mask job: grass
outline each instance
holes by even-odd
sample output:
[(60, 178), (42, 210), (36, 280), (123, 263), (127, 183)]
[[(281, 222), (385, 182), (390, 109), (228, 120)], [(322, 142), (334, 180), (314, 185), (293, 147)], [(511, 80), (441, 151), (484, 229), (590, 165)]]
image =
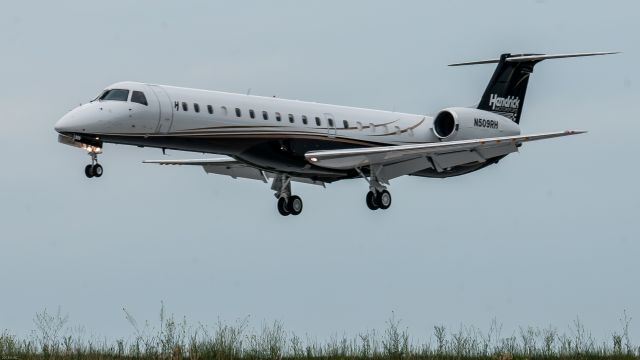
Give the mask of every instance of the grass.
[(127, 340), (121, 339), (111, 342), (104, 339), (86, 338), (82, 328), (67, 329), (68, 317), (59, 310), (55, 313), (41, 312), (34, 319), (35, 329), (28, 338), (21, 339), (5, 330), (0, 335), (0, 360), (48, 359), (157, 359), (176, 360), (180, 359), (251, 360), (256, 359), (275, 360), (334, 359), (338, 360), (381, 359), (393, 360), (416, 359), (481, 359), (502, 360), (535, 359), (640, 359), (640, 348), (632, 344), (629, 335), (630, 318), (625, 312), (620, 320), (621, 330), (613, 333), (608, 341), (597, 342), (578, 319), (569, 326), (569, 333), (561, 333), (553, 327), (541, 329), (530, 327), (522, 328), (507, 336), (502, 336), (502, 326), (494, 320), (488, 330), (482, 331), (474, 327), (462, 327), (452, 332), (443, 326), (435, 326), (431, 338), (427, 342), (411, 338), (401, 322), (393, 316), (387, 322), (386, 330), (380, 332), (373, 330), (350, 337), (332, 337), (324, 343), (287, 332), (281, 322), (265, 323), (257, 329), (250, 329), (247, 318), (230, 324), (219, 321), (212, 328), (204, 325), (190, 326), (184, 319), (176, 320), (173, 315), (167, 316), (162, 305), (159, 326), (153, 328), (147, 321), (142, 328), (124, 308), (125, 315), (136, 333)]

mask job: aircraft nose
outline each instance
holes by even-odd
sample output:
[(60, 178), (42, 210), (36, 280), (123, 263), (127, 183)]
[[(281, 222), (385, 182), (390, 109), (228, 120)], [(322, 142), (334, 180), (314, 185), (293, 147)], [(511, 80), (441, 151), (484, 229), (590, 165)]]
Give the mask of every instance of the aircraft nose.
[(62, 133), (78, 133), (86, 131), (84, 130), (82, 124), (82, 119), (79, 113), (81, 111), (77, 108), (68, 113), (58, 120), (54, 126), (55, 131)]
[(55, 131), (59, 133), (69, 132), (70, 130), (69, 121), (67, 116), (66, 115), (59, 119), (54, 126)]

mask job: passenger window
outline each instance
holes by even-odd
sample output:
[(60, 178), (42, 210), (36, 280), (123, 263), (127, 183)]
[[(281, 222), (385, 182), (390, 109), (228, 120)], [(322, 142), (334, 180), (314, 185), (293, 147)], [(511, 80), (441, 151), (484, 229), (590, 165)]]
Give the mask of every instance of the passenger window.
[(132, 94), (131, 98), (131, 102), (133, 102), (138, 103), (143, 105), (148, 106), (148, 103), (146, 98), (143, 92), (139, 91), (133, 91)]
[(288, 118), (290, 123), (294, 123), (295, 120), (294, 115), (290, 114), (288, 114)]
[(221, 106), (222, 112), (223, 110), (223, 115), (226, 116), (228, 115), (228, 110), (226, 106)]
[(235, 112), (237, 117), (241, 117), (241, 110), (239, 108), (235, 108)]
[(281, 121), (281, 114), (278, 112), (275, 113), (276, 119), (276, 121)]
[(262, 111), (262, 116), (264, 120), (268, 120), (268, 115), (267, 111)]
[(188, 111), (188, 104), (186, 102), (182, 102), (182, 107), (183, 111)]
[(255, 113), (254, 110), (250, 109), (249, 112), (251, 120), (252, 119), (256, 118), (255, 117)]
[(200, 112), (200, 108), (198, 103), (194, 103), (194, 110), (197, 114), (198, 113)]
[(356, 124), (357, 127), (360, 132), (363, 128), (363, 127), (362, 123), (358, 121)]
[(349, 124), (347, 120), (343, 120), (343, 126), (346, 130), (347, 129), (349, 128)]
[(208, 112), (209, 114), (213, 114), (214, 110), (213, 111), (213, 106), (211, 105), (207, 105)]
[(307, 117), (308, 116), (302, 115), (302, 123), (305, 125), (307, 125), (308, 122)]
[(334, 122), (332, 118), (328, 118), (328, 121), (329, 127), (335, 127), (334, 124)]
[(128, 100), (129, 90), (121, 89), (113, 89), (105, 91), (100, 97), (99, 100), (104, 101), (126, 101)]
[(319, 117), (315, 117), (315, 121), (317, 126), (321, 126), (322, 122), (321, 124), (321, 119)]

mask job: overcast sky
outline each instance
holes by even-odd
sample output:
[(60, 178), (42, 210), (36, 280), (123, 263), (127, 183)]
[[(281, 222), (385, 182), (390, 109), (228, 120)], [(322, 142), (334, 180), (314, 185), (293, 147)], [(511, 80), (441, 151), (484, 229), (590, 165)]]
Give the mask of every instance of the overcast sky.
[[(156, 321), (161, 300), (171, 312), (195, 324), (250, 316), (254, 324), (280, 319), (288, 330), (324, 338), (334, 333), (350, 333), (383, 326), (393, 310), (415, 336), (427, 339), (434, 324), (487, 326), (493, 317), (504, 324), (503, 335), (522, 325), (567, 327), (577, 315), (597, 337), (608, 340), (625, 308), (635, 319), (631, 332), (640, 341), (640, 289), (638, 282), (640, 183), (638, 134), (640, 130), (639, 7), (638, 1), (488, 1), (307, 1), (159, 2), (15, 1), (4, 3), (0, 15), (0, 155), (0, 327), (23, 335), (32, 329), (35, 312), (59, 307), (70, 316), (70, 323), (107, 337), (126, 336), (133, 332), (121, 309), (125, 308), (139, 320)], [(106, 145), (100, 160), (106, 171), (101, 179), (86, 179), (82, 170), (90, 158), (78, 149), (58, 144), (53, 124), (74, 106), (91, 99), (112, 82), (127, 80), (245, 93), (249, 87), (254, 94), (432, 115), (444, 106), (476, 104), (492, 73), (493, 65), (448, 69), (447, 63), (493, 58), (504, 52), (558, 53), (621, 50), (623, 55), (542, 62), (537, 66), (529, 86), (521, 124), (524, 133), (578, 129), (590, 131), (585, 135), (528, 144), (499, 164), (470, 175), (446, 180), (406, 177), (392, 181), (393, 208), (372, 213), (365, 205), (366, 183), (361, 180), (343, 181), (323, 188), (295, 184), (294, 191), (306, 201), (302, 216), (281, 217), (268, 184), (208, 175), (198, 168), (143, 165), (141, 160), (161, 157), (161, 150)], [(169, 151), (167, 159), (203, 156)]]

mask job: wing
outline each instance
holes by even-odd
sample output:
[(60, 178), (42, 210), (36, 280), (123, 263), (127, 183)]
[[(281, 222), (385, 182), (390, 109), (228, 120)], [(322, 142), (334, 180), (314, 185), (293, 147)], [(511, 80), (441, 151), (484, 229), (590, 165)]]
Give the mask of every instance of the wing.
[(388, 146), (338, 150), (312, 151), (305, 154), (306, 160), (315, 165), (332, 169), (359, 169), (363, 167), (380, 167), (382, 177), (387, 180), (399, 176), (413, 173), (428, 168), (434, 168), (439, 172), (454, 166), (481, 162), (517, 151), (519, 146), (526, 142), (580, 134), (585, 131), (566, 131), (560, 132), (467, 140), (409, 145)]
[[(278, 174), (274, 172), (264, 171), (227, 156), (221, 156), (216, 158), (198, 159), (172, 160), (146, 160), (142, 163), (165, 165), (189, 165), (202, 166), (206, 173), (211, 174), (226, 175), (235, 179), (240, 178), (260, 180), (266, 183), (271, 179), (276, 178)], [(292, 177), (291, 181), (299, 182), (317, 185), (324, 185), (324, 183), (305, 178)]]
[(221, 157), (205, 159), (168, 160), (146, 160), (142, 163), (148, 163), (164, 165), (189, 165), (202, 166), (206, 173), (213, 174), (217, 174), (230, 176), (233, 178), (243, 178), (267, 181), (267, 179), (261, 170), (226, 156), (221, 156)]

